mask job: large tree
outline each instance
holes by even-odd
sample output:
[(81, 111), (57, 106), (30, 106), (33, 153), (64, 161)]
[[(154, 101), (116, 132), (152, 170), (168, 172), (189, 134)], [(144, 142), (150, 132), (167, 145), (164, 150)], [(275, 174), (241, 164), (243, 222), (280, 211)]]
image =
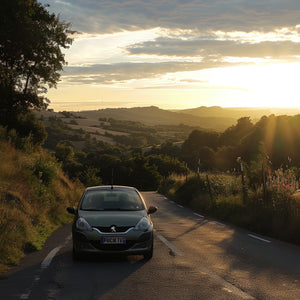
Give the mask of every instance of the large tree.
[(60, 48), (68, 48), (72, 41), (69, 32), (70, 24), (60, 21), (59, 16), (49, 13), (46, 7), (34, 0), (1, 0), (0, 19), (0, 124), (13, 128), (19, 114), (27, 113), (31, 108), (39, 109), (47, 107), (48, 99), (44, 96), (49, 87), (55, 87), (59, 79), (61, 70), (66, 62), (63, 54)]
[(227, 129), (220, 135), (219, 142), (220, 146), (224, 146), (222, 145), (229, 146), (238, 145), (243, 137), (244, 137), (249, 134), (252, 130), (254, 126), (251, 121), (249, 117), (243, 117), (238, 120), (236, 125), (233, 125)]

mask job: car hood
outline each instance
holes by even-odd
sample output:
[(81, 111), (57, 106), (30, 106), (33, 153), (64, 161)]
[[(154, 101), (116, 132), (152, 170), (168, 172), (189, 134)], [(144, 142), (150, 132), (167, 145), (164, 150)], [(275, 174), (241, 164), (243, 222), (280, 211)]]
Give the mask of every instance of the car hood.
[(93, 227), (108, 227), (112, 225), (119, 226), (135, 226), (139, 221), (142, 217), (147, 216), (146, 210), (136, 211), (84, 211), (80, 210), (78, 216), (83, 218)]

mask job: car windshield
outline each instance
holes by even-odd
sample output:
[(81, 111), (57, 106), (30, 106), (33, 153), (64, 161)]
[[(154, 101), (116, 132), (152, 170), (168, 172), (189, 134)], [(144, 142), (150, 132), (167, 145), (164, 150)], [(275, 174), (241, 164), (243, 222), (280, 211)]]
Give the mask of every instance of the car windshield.
[(108, 210), (119, 211), (117, 210), (124, 211), (129, 211), (142, 210), (144, 209), (144, 205), (138, 193), (134, 190), (117, 190), (111, 189), (113, 190), (91, 190), (86, 192), (82, 200), (80, 208), (81, 210), (100, 211)]

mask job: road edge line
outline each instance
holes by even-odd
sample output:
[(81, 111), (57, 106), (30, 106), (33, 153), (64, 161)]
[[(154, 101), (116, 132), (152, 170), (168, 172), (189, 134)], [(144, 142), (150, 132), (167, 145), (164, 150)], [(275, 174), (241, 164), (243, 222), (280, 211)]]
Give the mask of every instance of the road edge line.
[(209, 277), (213, 279), (231, 292), (236, 295), (242, 298), (243, 299), (248, 299), (250, 300), (255, 299), (254, 297), (248, 294), (230, 283), (224, 279), (208, 269), (204, 267), (199, 267), (200, 272), (205, 274), (209, 276)]
[(182, 251), (178, 249), (174, 246), (165, 238), (161, 235), (160, 234), (156, 234), (157, 237), (172, 251), (175, 255), (179, 256), (183, 256), (183, 252)]

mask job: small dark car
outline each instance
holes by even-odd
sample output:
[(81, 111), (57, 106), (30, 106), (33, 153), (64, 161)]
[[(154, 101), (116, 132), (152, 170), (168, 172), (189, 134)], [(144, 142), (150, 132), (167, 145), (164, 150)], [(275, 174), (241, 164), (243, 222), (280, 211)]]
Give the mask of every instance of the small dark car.
[(75, 215), (72, 227), (73, 249), (73, 255), (74, 259), (80, 258), (86, 253), (138, 255), (143, 255), (146, 260), (152, 258), (153, 252), (153, 224), (149, 215), (155, 212), (157, 208), (152, 206), (147, 209), (146, 203), (138, 190), (132, 187), (120, 186), (97, 186), (87, 188), (81, 198), (77, 209), (70, 207), (66, 208), (68, 212)]

